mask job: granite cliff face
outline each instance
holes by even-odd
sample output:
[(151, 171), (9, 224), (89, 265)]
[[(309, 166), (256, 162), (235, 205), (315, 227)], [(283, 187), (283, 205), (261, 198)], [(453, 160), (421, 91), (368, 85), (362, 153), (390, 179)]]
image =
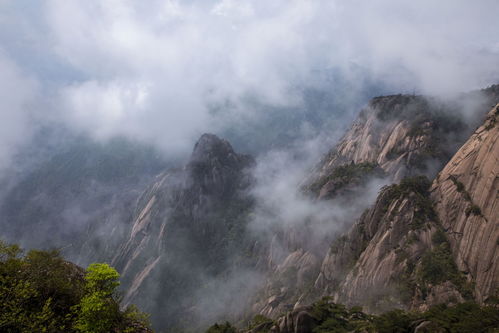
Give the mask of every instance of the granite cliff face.
[(376, 167), (380, 168), (396, 183), (405, 177), (423, 174), (432, 179), (442, 168), (482, 121), (483, 114), (499, 101), (499, 84), (483, 90), (460, 95), (454, 100), (442, 100), (430, 97), (410, 95), (394, 95), (373, 98), (361, 112), (350, 128), (336, 146), (327, 153), (305, 182), (322, 198), (327, 197), (332, 190), (338, 188), (331, 182), (339, 167), (351, 164), (371, 166), (371, 171)]
[(477, 129), (434, 180), (431, 191), (436, 211), (449, 239), (457, 267), (467, 275), (468, 280), (474, 283), (474, 289), (475, 299), (479, 302), (487, 301), (491, 296), (498, 296), (499, 280), (499, 184), (499, 104), (488, 113), (485, 123)]
[[(498, 131), (496, 126), (498, 111), (497, 106), (490, 111), (484, 124), (480, 126), (437, 176), (431, 186), (421, 178), (404, 179), (399, 185), (393, 185), (382, 190), (376, 204), (364, 213), (349, 232), (335, 241), (324, 260), (316, 285), (326, 295), (333, 295), (337, 301), (352, 305), (362, 305), (372, 312), (377, 312), (392, 308), (413, 308), (423, 310), (433, 304), (454, 302), (473, 298), (480, 303), (497, 294), (498, 276), (497, 249), (498, 229), (499, 225), (497, 200), (498, 186)], [(433, 265), (448, 266), (440, 271)]]
[[(399, 184), (388, 186), (383, 189), (374, 206), (365, 212), (348, 233), (335, 241), (324, 260), (316, 285), (326, 295), (333, 295), (336, 301), (350, 306), (361, 305), (366, 311), (378, 313), (396, 308), (416, 308), (423, 310), (429, 305), (440, 303), (451, 303), (463, 300), (468, 287), (462, 275), (456, 268), (452, 260), (448, 242), (434, 210), (429, 195), (430, 182), (423, 176), (406, 178)], [(433, 273), (437, 265), (447, 265), (441, 272)]]
[[(471, 134), (486, 112), (488, 104), (499, 101), (498, 85), (485, 90), (461, 96), (457, 103), (443, 102), (419, 96), (399, 95), (374, 98), (360, 114), (357, 120), (336, 147), (327, 154), (305, 182), (303, 189), (319, 200), (355, 199), (355, 190), (363, 190), (370, 179), (386, 177), (396, 184), (382, 188), (375, 203), (361, 214), (351, 228), (342, 235), (331, 235), (333, 242), (328, 247), (309, 249), (295, 239), (288, 247), (289, 254), (269, 268), (270, 276), (262, 296), (255, 303), (252, 311), (271, 317), (310, 303), (322, 296), (333, 296), (334, 300), (351, 306), (360, 305), (370, 312), (380, 312), (395, 308), (425, 310), (431, 305), (441, 303), (451, 304), (469, 299), (484, 300), (497, 289), (497, 263), (495, 259), (497, 243), (497, 159), (495, 111), (491, 111), (486, 121), (460, 150), (456, 152)], [(483, 258), (479, 254), (481, 250), (476, 241), (484, 243)], [(433, 183), (430, 181), (449, 162)], [(452, 110), (463, 108), (459, 113), (454, 116)], [(475, 225), (472, 220), (481, 220), (482, 224)], [(481, 96), (478, 103), (474, 98)], [(306, 237), (306, 229), (301, 234)]]
[(143, 194), (137, 203), (128, 238), (123, 244), (112, 263), (121, 271), (126, 288), (124, 303), (138, 303), (145, 309), (154, 313), (153, 322), (162, 326), (171, 328), (180, 325), (182, 320), (189, 320), (190, 326), (195, 325), (195, 302), (192, 297), (203, 288), (203, 283), (210, 279), (230, 270), (232, 266), (244, 262), (241, 258), (244, 241), (246, 215), (252, 203), (246, 192), (251, 184), (251, 177), (247, 171), (253, 166), (254, 162), (250, 156), (236, 154), (228, 142), (210, 134), (204, 134), (196, 144), (189, 162), (183, 169), (164, 172), (158, 176), (156, 180)]
[[(323, 294), (332, 296), (332, 301), (343, 303), (348, 306), (361, 305), (367, 312), (378, 313), (394, 308), (425, 311), (431, 306), (443, 303), (450, 305), (469, 300), (484, 304), (498, 298), (498, 266), (499, 212), (498, 201), (499, 145), (499, 103), (488, 113), (484, 123), (479, 127), (431, 182), (424, 176), (404, 178), (400, 183), (384, 187), (374, 205), (364, 212), (348, 232), (334, 241), (323, 262), (314, 287)], [(309, 332), (318, 325), (318, 317), (313, 306), (302, 306), (297, 304), (292, 310), (278, 317), (271, 323), (265, 323), (268, 332), (291, 333)], [(421, 320), (411, 324), (411, 332), (420, 332), (443, 331), (442, 327), (431, 322)]]

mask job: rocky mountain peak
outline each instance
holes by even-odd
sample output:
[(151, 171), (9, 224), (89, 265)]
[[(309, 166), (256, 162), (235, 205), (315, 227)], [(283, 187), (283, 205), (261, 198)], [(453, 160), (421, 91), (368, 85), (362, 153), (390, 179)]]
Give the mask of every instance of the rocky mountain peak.
[[(195, 326), (193, 317), (196, 310), (192, 307), (195, 302), (194, 296), (204, 288), (202, 278), (209, 276), (216, 276), (228, 270), (232, 263), (233, 258), (242, 258), (242, 253), (245, 249), (245, 226), (252, 201), (246, 190), (252, 185), (251, 173), (247, 171), (254, 163), (252, 156), (236, 153), (229, 142), (212, 134), (203, 134), (195, 145), (190, 159), (184, 168), (163, 171), (142, 195), (136, 206), (134, 215), (129, 223), (130, 227), (130, 236), (122, 245), (119, 252), (114, 259), (113, 265), (121, 271), (123, 284), (127, 289), (124, 299), (124, 304), (137, 303), (148, 311), (154, 311), (163, 315), (152, 319), (165, 325), (174, 325), (189, 316)], [(168, 301), (154, 290), (149, 289), (152, 284), (164, 291), (169, 291)], [(190, 263), (186, 270), (186, 262)]]
[(228, 141), (221, 139), (217, 136), (213, 134), (204, 133), (198, 140), (195, 145), (191, 156), (190, 163), (208, 163), (214, 159), (225, 160), (232, 160), (236, 159), (236, 155), (232, 147)]
[(187, 201), (191, 202), (195, 198), (209, 194), (214, 195), (219, 198), (230, 196), (238, 189), (247, 187), (250, 183), (246, 173), (242, 171), (255, 163), (252, 156), (236, 153), (229, 142), (212, 134), (203, 134), (195, 145), (190, 159), (186, 167), (186, 182), (184, 189), (190, 199)]

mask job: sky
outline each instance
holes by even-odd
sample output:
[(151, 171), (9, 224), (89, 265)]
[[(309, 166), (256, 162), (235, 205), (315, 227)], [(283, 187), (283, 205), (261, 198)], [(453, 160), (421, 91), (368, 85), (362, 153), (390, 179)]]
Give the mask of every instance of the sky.
[[(143, 1), (121, 0), (46, 0), (0, 0), (0, 169), (11, 161), (18, 147), (29, 140), (37, 128), (46, 124), (60, 124), (77, 133), (85, 133), (99, 140), (124, 135), (159, 146), (162, 150), (175, 152), (189, 150), (202, 132), (221, 132), (234, 125), (263, 119), (276, 109), (299, 110), (304, 104), (302, 90), (320, 83), (316, 74), (327, 71), (339, 71), (352, 90), (363, 87), (358, 70), (393, 91), (442, 95), (484, 87), (499, 82), (499, 2), (495, 0), (426, 0), (416, 1), (382, 0), (361, 1), (253, 0), (241, 1), (229, 0)], [(269, 106), (263, 109), (254, 104)], [(336, 89), (333, 84), (326, 89)]]

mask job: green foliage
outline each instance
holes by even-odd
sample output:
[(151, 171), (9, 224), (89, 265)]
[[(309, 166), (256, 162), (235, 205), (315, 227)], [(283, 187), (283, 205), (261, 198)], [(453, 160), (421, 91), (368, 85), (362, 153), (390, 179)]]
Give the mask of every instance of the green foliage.
[(119, 273), (115, 269), (104, 263), (92, 263), (87, 269), (85, 277), (86, 282), (86, 286), (90, 292), (100, 292), (108, 296), (112, 295), (117, 287), (119, 286)]
[(225, 322), (224, 324), (220, 324), (216, 323), (209, 328), (206, 332), (207, 333), (235, 333), (237, 332), (236, 328), (232, 326), (229, 322)]
[(77, 316), (75, 327), (78, 331), (88, 333), (102, 333), (111, 331), (112, 328), (119, 325), (120, 316), (119, 305), (105, 292), (101, 291), (97, 291), (83, 297), (79, 305), (75, 308)]
[(421, 264), (420, 277), (423, 282), (434, 284), (438, 284), (452, 279), (458, 272), (448, 245), (446, 242), (434, 248), (436, 249), (428, 252), (423, 256)]
[(374, 322), (376, 327), (380, 332), (391, 333), (401, 333), (410, 332), (409, 328), (411, 323), (415, 320), (415, 316), (402, 310), (394, 310), (383, 314), (375, 318)]
[(83, 280), (77, 278), (79, 272), (76, 266), (69, 264), (62, 259), (57, 251), (39, 251), (33, 250), (23, 257), (21, 256), (22, 250), (16, 245), (8, 245), (0, 240), (0, 304), (4, 305), (0, 312), (0, 331), (13, 332), (33, 331), (34, 332), (71, 331), (71, 319), (66, 316), (70, 311), (70, 307), (80, 300), (83, 293)]
[(449, 307), (444, 304), (435, 306), (431, 308), (421, 316), (426, 320), (436, 323), (439, 328), (443, 328), (446, 332), (455, 333), (495, 332), (496, 332), (499, 327), (499, 310), (497, 307), (489, 306), (480, 307), (477, 303), (468, 302), (455, 305), (456, 306)]
[(17, 258), (20, 253), (22, 252), (19, 246), (15, 244), (8, 244), (1, 240), (0, 241), (0, 262), (4, 263), (5, 264), (8, 260), (12, 260)]
[(336, 191), (350, 184), (359, 183), (361, 182), (371, 175), (383, 176), (383, 172), (376, 163), (365, 162), (356, 164), (352, 162), (353, 163), (339, 166), (335, 168), (326, 176), (322, 177), (309, 186), (311, 191), (317, 193), (326, 184), (330, 182), (335, 182), (335, 191)]
[(447, 237), (444, 231), (440, 229), (438, 229), (432, 236), (432, 240), (433, 244), (438, 245), (440, 245), (448, 242)]
[[(465, 298), (472, 299), (472, 288), (462, 273), (458, 270), (451, 253), (449, 243), (445, 239), (431, 251), (427, 252), (422, 259), (420, 268), (417, 274), (418, 279), (423, 286), (430, 284), (436, 285), (447, 281), (451, 281)], [(442, 240), (439, 235), (436, 240)], [(423, 287), (423, 292), (425, 292), (425, 287)]]
[(110, 331), (114, 327), (118, 325), (120, 318), (119, 306), (112, 296), (119, 284), (118, 280), (119, 276), (118, 272), (106, 264), (98, 263), (93, 263), (87, 268), (85, 277), (87, 294), (82, 299), (79, 305), (74, 308), (77, 315), (75, 328), (79, 331), (87, 333), (102, 333)]
[[(472, 302), (467, 302), (451, 306), (443, 304), (434, 306), (424, 312), (416, 312), (397, 309), (378, 315), (369, 315), (364, 313), (360, 307), (353, 307), (349, 309), (343, 305), (334, 303), (330, 297), (325, 297), (312, 305), (309, 311), (315, 320), (309, 323), (310, 327), (302, 327), (302, 330), (309, 330), (314, 333), (345, 333), (349, 332), (364, 333), (407, 333), (414, 332), (414, 328), (425, 321), (427, 325), (423, 332), (475, 333), (497, 332), (499, 325), (499, 308), (493, 305), (481, 306)], [(223, 325), (215, 324), (205, 333), (235, 333), (236, 329), (227, 322)]]
[(480, 207), (474, 203), (473, 202), (471, 196), (467, 190), (466, 189), (463, 183), (458, 180), (456, 176), (452, 175), (448, 176), (452, 181), (456, 187), (457, 191), (462, 194), (465, 200), (469, 202), (469, 206), (466, 208), (465, 213), (467, 217), (471, 214), (475, 215), (476, 216), (482, 216), (482, 213)]
[(317, 321), (317, 325), (313, 330), (314, 333), (336, 333), (359, 332), (374, 332), (374, 328), (372, 322), (372, 317), (362, 312), (361, 307), (355, 307), (348, 309), (343, 305), (334, 303), (330, 297), (325, 297), (313, 304), (312, 311), (312, 315)]
[(259, 314), (258, 314), (254, 316), (250, 324), (250, 328), (253, 328), (260, 325), (267, 323), (273, 323), (273, 320), (263, 315)]
[(91, 264), (86, 273), (79, 267), (64, 260), (56, 250), (47, 251), (31, 250), (24, 257), (20, 248), (16, 245), (8, 245), (0, 240), (0, 332), (137, 332), (146, 332), (150, 331), (147, 321), (147, 317), (132, 307), (123, 312), (119, 310), (119, 305), (114, 292), (118, 284), (119, 274), (112, 268), (105, 264)]
[(432, 200), (431, 202), (429, 190), (431, 183), (426, 176), (416, 176), (414, 177), (404, 178), (400, 183), (388, 186), (382, 189), (383, 210), (386, 212), (391, 204), (396, 200), (412, 195), (411, 200), (415, 208), (415, 214), (411, 226), (414, 230), (422, 227), (427, 220), (436, 220), (437, 216), (434, 210)]
[(274, 324), (273, 320), (263, 315), (259, 314), (256, 314), (251, 321), (248, 326), (248, 330), (250, 330), (255, 333), (269, 333), (271, 328)]
[(125, 328), (123, 329), (123, 333), (132, 333), (137, 331), (146, 331), (150, 326), (149, 319), (150, 315), (140, 311), (136, 306), (132, 304), (127, 307), (123, 313), (123, 320), (125, 324)]

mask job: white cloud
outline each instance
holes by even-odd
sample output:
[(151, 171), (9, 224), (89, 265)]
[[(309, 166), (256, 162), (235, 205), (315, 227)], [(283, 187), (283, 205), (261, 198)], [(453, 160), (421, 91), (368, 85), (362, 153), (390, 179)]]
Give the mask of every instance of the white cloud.
[[(249, 96), (263, 105), (300, 107), (302, 100), (296, 89), (313, 83), (318, 70), (339, 69), (347, 79), (352, 68), (361, 69), (374, 79), (386, 84), (394, 91), (414, 91), (436, 94), (482, 87), (499, 80), (498, 22), (499, 2), (492, 0), (475, 1), (445, 0), (400, 1), (390, 0), (366, 1), (303, 1), (299, 0), (199, 1), (154, 0), (146, 1), (78, 1), (52, 0), (40, 3), (29, 0), (3, 1), (4, 15), (0, 14), (0, 41), (16, 65), (41, 82), (49, 96), (60, 96), (52, 104), (61, 114), (60, 119), (74, 128), (87, 131), (97, 137), (107, 137), (118, 134), (131, 135), (160, 144), (167, 150), (178, 150), (189, 146), (202, 131), (217, 131), (232, 126), (231, 119), (244, 118), (259, 119), (262, 111), (243, 103)], [(221, 117), (211, 114), (208, 105), (222, 105), (230, 101), (230, 114)], [(352, 89), (363, 84), (354, 80), (359, 77), (352, 74)]]
[(0, 118), (0, 172), (10, 165), (9, 164), (18, 147), (22, 144), (30, 139), (31, 129), (33, 118), (29, 110), (35, 107), (34, 102), (37, 92), (37, 84), (18, 68), (0, 49)]

